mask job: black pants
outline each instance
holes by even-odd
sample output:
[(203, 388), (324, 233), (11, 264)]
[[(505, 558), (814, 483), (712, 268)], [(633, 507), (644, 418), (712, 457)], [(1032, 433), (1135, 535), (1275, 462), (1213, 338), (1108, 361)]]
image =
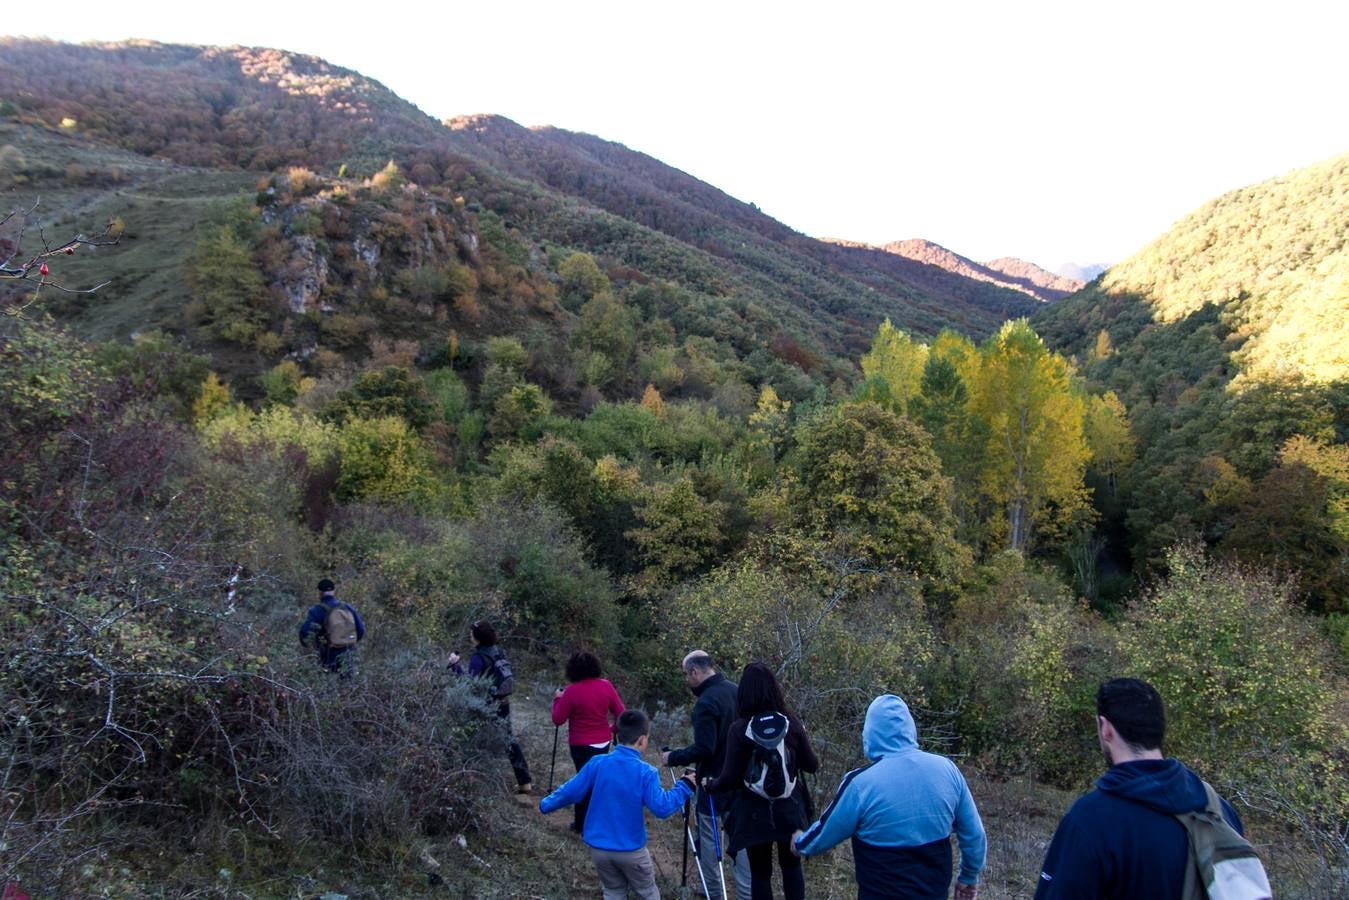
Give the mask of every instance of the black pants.
[[(570, 756), (578, 773), (590, 759), (607, 754), (609, 750), (608, 746), (601, 748), (596, 748), (585, 745), (569, 745)], [(589, 796), (574, 805), (574, 821), (573, 828), (578, 833), (582, 832), (589, 800)]]
[(528, 765), (518, 741), (515, 740), (511, 726), (509, 703), (502, 703), (499, 707), (498, 715), (505, 734), (507, 745), (507, 755), (514, 773), (517, 784), (521, 786), (533, 783)]
[(751, 900), (772, 900), (772, 852), (775, 845), (782, 876), (785, 900), (805, 900), (804, 876), (801, 860), (792, 853), (788, 841), (755, 845), (746, 848), (752, 879)]

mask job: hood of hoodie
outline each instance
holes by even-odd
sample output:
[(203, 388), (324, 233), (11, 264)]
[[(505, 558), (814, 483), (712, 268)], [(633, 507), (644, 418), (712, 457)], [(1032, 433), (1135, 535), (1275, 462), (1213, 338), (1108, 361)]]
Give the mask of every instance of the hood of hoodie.
[(875, 761), (883, 757), (917, 748), (916, 726), (908, 707), (902, 699), (894, 695), (882, 695), (873, 700), (867, 711), (862, 736), (863, 751), (866, 758)]
[(1198, 809), (1206, 805), (1207, 797), (1201, 779), (1176, 759), (1159, 760), (1138, 760), (1114, 765), (1095, 782), (1100, 791), (1139, 803), (1154, 810), (1168, 815)]

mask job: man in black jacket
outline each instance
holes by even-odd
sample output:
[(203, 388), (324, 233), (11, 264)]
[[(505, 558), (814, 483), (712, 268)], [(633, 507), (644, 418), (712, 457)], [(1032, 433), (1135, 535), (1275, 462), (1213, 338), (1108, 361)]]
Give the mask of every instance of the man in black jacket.
[[(1096, 783), (1097, 789), (1079, 798), (1061, 820), (1045, 857), (1035, 900), (1085, 900), (1099, 898), (1150, 898), (1174, 900), (1183, 896), (1189, 857), (1188, 832), (1175, 815), (1204, 808), (1208, 801), (1203, 781), (1177, 760), (1164, 758), (1161, 748), (1166, 726), (1164, 702), (1153, 686), (1136, 678), (1120, 678), (1101, 684), (1097, 696), (1098, 737), (1110, 768)], [(1242, 824), (1228, 802), (1221, 800), (1222, 817), (1240, 834)]]
[[(730, 725), (736, 718), (737, 685), (716, 671), (710, 657), (705, 651), (695, 650), (685, 656), (682, 666), (685, 679), (697, 699), (692, 713), (693, 743), (684, 748), (661, 752), (662, 764), (666, 766), (695, 766), (698, 783), (719, 775), (723, 767)], [(717, 795), (710, 798), (701, 790), (698, 794), (697, 814), (702, 874), (710, 900), (722, 900), (712, 829), (711, 805), (715, 804), (720, 821), (729, 808), (730, 795)], [(747, 855), (742, 850), (735, 858), (733, 867), (737, 897), (750, 898), (750, 875)]]

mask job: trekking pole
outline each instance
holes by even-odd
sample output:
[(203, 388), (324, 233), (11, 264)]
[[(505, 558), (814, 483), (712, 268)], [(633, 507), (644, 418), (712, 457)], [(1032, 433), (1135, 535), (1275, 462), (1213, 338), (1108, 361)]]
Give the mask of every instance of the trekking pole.
[[(687, 840), (684, 857), (686, 866), (688, 846), (692, 846), (696, 865), (703, 888), (704, 897), (709, 896), (706, 879), (703, 873), (700, 845), (695, 840), (689, 824), (689, 800), (685, 802), (684, 828)], [(678, 779), (673, 766), (670, 767), (672, 779)], [(692, 799), (696, 807), (697, 788), (695, 786), (695, 793)]]
[(719, 829), (713, 796), (709, 791), (707, 795), (709, 803), (709, 809), (713, 832), (715, 851), (721, 888), (722, 898), (726, 897), (726, 890), (724, 874), (724, 868), (722, 864), (722, 856), (719, 838)]
[(552, 758), (550, 766), (550, 776), (549, 780), (548, 793), (551, 794), (553, 790), (557, 751), (560, 726), (555, 726), (555, 733), (552, 751)]
[[(682, 851), (681, 868), (681, 879), (679, 891), (679, 896), (682, 900), (687, 897), (688, 890), (687, 885), (687, 864), (689, 845), (689, 841), (680, 841), (683, 845)], [(687, 834), (689, 828), (690, 798), (685, 799), (683, 811), (684, 829)]]

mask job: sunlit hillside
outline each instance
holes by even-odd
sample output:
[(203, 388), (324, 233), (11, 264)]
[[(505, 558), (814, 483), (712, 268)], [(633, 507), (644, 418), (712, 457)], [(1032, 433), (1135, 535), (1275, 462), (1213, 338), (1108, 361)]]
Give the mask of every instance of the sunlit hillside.
[(1232, 358), (1240, 373), (1234, 382), (1296, 372), (1321, 383), (1349, 378), (1349, 189), (1349, 154), (1228, 194), (1205, 205), (1132, 258), (1110, 269), (1093, 291), (1073, 302), (1077, 308), (1095, 303), (1102, 296), (1130, 294), (1146, 298), (1158, 322), (1175, 323), (1210, 303), (1221, 308), (1220, 316), (1242, 348)]
[(1158, 562), (1165, 547), (1177, 539), (1200, 539), (1224, 552), (1297, 569), (1314, 604), (1331, 610), (1347, 608), (1349, 590), (1344, 498), (1349, 489), (1344, 457), (1349, 425), (1349, 155), (1221, 196), (1178, 223), (1171, 231), (1079, 293), (1035, 315), (1035, 325), (1052, 345), (1075, 355), (1090, 384), (1115, 391), (1128, 408), (1141, 452), (1117, 488), (1097, 495), (1106, 500), (1103, 528), (1119, 561), (1143, 573)]

